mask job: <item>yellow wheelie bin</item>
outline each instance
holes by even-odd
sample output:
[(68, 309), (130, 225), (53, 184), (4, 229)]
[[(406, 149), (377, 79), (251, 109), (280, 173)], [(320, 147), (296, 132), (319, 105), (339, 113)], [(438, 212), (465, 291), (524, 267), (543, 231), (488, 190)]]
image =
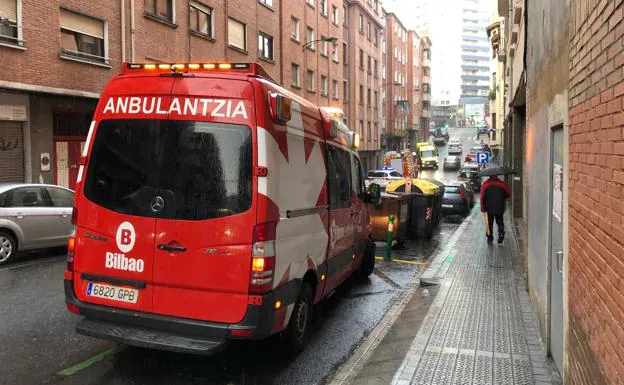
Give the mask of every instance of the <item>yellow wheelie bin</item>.
[[(441, 201), (441, 190), (438, 185), (427, 180), (421, 179), (412, 179), (411, 194), (411, 201), (409, 225), (409, 233), (410, 237), (420, 237), (429, 238), (432, 236), (434, 228), (438, 225), (439, 221), (437, 217), (439, 210), (437, 207)], [(405, 193), (406, 188), (404, 179), (389, 184), (385, 190), (389, 193)]]

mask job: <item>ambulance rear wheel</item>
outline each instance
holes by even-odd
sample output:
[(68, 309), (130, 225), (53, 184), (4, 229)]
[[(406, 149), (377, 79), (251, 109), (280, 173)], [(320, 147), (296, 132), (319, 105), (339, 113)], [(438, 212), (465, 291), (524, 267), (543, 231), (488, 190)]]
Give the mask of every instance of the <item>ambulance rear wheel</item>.
[(313, 292), (312, 287), (309, 283), (304, 281), (302, 284), (300, 292), (292, 313), (285, 336), (285, 344), (288, 351), (292, 354), (297, 354), (302, 351), (307, 343), (313, 321), (313, 313), (314, 309), (313, 302)]

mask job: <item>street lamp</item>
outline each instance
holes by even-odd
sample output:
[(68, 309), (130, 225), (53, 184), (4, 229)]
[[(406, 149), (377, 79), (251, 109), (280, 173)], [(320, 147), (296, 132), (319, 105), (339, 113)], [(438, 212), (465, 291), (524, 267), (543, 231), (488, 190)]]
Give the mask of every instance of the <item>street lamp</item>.
[(302, 45), (302, 52), (306, 48), (311, 46), (315, 43), (324, 41), (329, 43), (336, 44), (338, 39), (337, 37), (325, 37), (325, 38), (309, 41)]

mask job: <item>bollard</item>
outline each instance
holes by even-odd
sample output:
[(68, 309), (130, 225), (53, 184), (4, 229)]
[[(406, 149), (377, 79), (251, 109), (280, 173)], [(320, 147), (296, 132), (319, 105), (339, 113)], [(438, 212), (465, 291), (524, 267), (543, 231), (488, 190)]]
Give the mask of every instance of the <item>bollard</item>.
[(394, 228), (394, 221), (395, 217), (392, 215), (390, 215), (389, 218), (387, 233), (386, 248), (386, 254), (384, 259), (390, 261), (392, 260), (391, 250)]

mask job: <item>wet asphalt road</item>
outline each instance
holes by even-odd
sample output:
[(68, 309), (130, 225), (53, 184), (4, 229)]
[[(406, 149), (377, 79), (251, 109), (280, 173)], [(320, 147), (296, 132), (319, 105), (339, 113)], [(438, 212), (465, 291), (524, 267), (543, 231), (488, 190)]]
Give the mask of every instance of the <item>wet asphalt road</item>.
[[(350, 281), (345, 283), (335, 295), (323, 303), (322, 318), (305, 351), (295, 357), (289, 357), (281, 351), (278, 337), (258, 342), (236, 343), (217, 355), (208, 357), (179, 354), (122, 346), (76, 334), (73, 329), (79, 317), (68, 312), (64, 306), (63, 277), (65, 262), (63, 250), (46, 250), (24, 255), (14, 264), (0, 268), (0, 342), (0, 384), (78, 384), (82, 385), (171, 384), (322, 384), (355, 349), (360, 341), (375, 327), (394, 301), (425, 265), (379, 261), (375, 273), (365, 282)], [(441, 244), (452, 235), (460, 221), (444, 221), (430, 240), (418, 240), (406, 243), (406, 248), (395, 252), (396, 258), (425, 263)], [(461, 129), (462, 133), (449, 129), (450, 136), (467, 137), (474, 133), (474, 129)], [(456, 172), (448, 172), (442, 177), (440, 168), (434, 177), (454, 179)], [(473, 143), (464, 143), (464, 149), (469, 148)]]

